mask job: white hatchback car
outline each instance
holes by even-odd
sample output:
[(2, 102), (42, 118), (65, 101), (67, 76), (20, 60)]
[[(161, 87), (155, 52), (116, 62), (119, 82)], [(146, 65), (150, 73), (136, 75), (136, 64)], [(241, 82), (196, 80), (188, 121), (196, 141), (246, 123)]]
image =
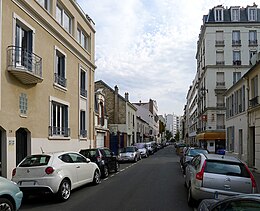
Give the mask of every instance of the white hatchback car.
[(25, 196), (32, 195), (36, 193), (51, 193), (56, 194), (58, 201), (65, 201), (69, 199), (72, 190), (87, 183), (93, 182), (93, 184), (100, 184), (100, 171), (96, 163), (92, 162), (87, 158), (76, 152), (58, 152), (56, 153), (37, 154), (28, 156), (24, 159), (21, 162), (13, 171), (12, 180), (17, 183), (20, 188), (23, 192)]

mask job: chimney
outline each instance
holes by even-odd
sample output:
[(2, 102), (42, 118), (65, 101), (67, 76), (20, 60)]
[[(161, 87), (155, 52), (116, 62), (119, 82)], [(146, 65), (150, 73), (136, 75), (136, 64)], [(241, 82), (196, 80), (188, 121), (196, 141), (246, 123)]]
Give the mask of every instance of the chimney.
[(125, 92), (125, 99), (128, 103), (129, 99), (129, 93), (127, 92)]
[(119, 100), (118, 96), (119, 90), (117, 85), (113, 88), (115, 89), (114, 96), (114, 124), (120, 123), (119, 122)]

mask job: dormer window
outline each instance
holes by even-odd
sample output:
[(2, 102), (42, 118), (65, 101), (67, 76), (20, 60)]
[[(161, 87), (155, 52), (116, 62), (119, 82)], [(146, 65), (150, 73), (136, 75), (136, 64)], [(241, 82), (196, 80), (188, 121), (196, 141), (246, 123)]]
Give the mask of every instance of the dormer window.
[(257, 8), (252, 7), (250, 8), (249, 6), (248, 11), (248, 20), (251, 21), (256, 21), (257, 19)]
[(220, 22), (224, 20), (223, 9), (224, 8), (215, 8), (214, 14), (215, 16), (215, 20), (216, 22)]
[(231, 20), (234, 21), (240, 21), (240, 11), (238, 7), (234, 8), (231, 8)]

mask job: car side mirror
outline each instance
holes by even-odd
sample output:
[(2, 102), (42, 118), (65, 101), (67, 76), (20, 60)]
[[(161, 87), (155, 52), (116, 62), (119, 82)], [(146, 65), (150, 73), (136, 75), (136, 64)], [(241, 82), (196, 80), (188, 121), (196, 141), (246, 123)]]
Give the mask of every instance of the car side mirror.
[(91, 160), (88, 158), (86, 158), (86, 163), (89, 163)]

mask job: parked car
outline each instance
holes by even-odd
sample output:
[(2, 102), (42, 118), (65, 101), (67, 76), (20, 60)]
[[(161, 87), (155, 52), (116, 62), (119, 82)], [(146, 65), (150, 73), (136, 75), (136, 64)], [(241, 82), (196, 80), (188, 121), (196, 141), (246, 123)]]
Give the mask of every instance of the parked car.
[(257, 187), (256, 182), (253, 175), (250, 171), (246, 164), (234, 157), (214, 154), (199, 154), (192, 159), (188, 164), (186, 168), (186, 172), (185, 183), (188, 189), (188, 202), (190, 206), (196, 201), (206, 199), (215, 198), (216, 191), (218, 194), (218, 198), (222, 199), (228, 196), (236, 195), (246, 193), (257, 193)]
[(118, 159), (110, 149), (106, 148), (95, 148), (93, 149), (83, 149), (78, 152), (91, 160), (91, 161), (96, 163), (99, 167), (101, 171), (102, 177), (104, 178), (108, 177), (109, 173), (113, 171), (116, 172), (119, 170), (119, 163)]
[(153, 142), (146, 142), (146, 144), (149, 154), (150, 155), (154, 154), (156, 151), (156, 149)]
[(138, 149), (139, 153), (140, 152), (142, 157), (146, 157), (146, 159), (149, 155), (149, 152), (147, 147), (146, 144), (147, 143), (136, 143), (135, 145)]
[(184, 175), (185, 173), (185, 169), (188, 161), (193, 160), (191, 159), (200, 153), (207, 154), (208, 154), (208, 150), (201, 148), (189, 147), (189, 149), (188, 147), (186, 151), (185, 149), (183, 156), (181, 156), (180, 162), (182, 167), (183, 173)]
[(76, 152), (58, 152), (54, 153), (38, 154), (28, 156), (24, 159), (21, 162), (13, 171), (12, 176), (12, 180), (17, 183), (20, 188), (23, 192), (26, 197), (30, 195), (41, 193), (52, 193), (56, 195), (59, 201), (64, 201), (68, 200), (71, 194), (71, 190), (83, 185), (91, 182), (96, 185), (100, 183), (100, 171), (96, 163), (92, 162), (87, 158)]
[(23, 196), (23, 194), (22, 192), (17, 185), (17, 184), (3, 177), (0, 177), (0, 210), (7, 211), (15, 211), (19, 209), (20, 208)]
[(243, 211), (250, 210), (255, 211), (260, 210), (260, 194), (243, 194), (235, 196), (229, 197), (228, 197), (222, 200), (212, 199), (206, 199), (202, 200), (198, 207), (197, 211), (214, 211), (219, 210), (223, 211), (236, 210), (245, 210)]
[(176, 154), (180, 156), (183, 154), (183, 151), (186, 146), (186, 144), (184, 143), (180, 143), (176, 144), (175, 148), (176, 146)]
[(120, 150), (119, 157), (119, 161), (123, 162), (125, 161), (129, 161), (138, 162), (136, 161), (141, 160), (141, 154), (139, 150), (138, 152), (138, 148), (134, 146), (128, 146), (130, 147), (126, 147)]

